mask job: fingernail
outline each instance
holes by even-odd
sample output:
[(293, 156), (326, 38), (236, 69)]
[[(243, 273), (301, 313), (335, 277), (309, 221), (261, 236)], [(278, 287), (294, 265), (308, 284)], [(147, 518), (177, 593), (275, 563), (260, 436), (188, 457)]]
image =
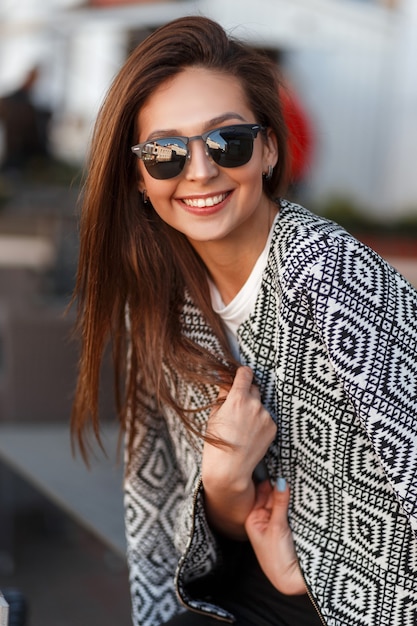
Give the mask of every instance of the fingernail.
[(278, 477), (276, 481), (276, 488), (278, 492), (284, 492), (286, 489), (286, 482), (285, 478), (281, 477)]

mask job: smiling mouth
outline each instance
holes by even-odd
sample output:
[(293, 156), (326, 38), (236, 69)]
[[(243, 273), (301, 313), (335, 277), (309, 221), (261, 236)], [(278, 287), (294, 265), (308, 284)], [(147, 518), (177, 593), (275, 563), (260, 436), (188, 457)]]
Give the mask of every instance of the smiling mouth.
[(217, 195), (203, 198), (183, 199), (183, 203), (190, 207), (195, 208), (201, 208), (212, 207), (217, 205), (224, 201), (228, 195), (228, 193), (223, 193)]

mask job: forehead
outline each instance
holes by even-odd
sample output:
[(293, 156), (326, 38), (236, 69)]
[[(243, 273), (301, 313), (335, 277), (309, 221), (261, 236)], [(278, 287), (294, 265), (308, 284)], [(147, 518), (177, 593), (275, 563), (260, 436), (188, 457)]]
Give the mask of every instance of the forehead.
[(226, 113), (237, 113), (237, 119), (242, 118), (247, 121), (256, 121), (247, 101), (246, 95), (239, 79), (229, 74), (197, 67), (191, 67), (184, 70), (160, 85), (148, 99), (139, 114), (138, 119), (141, 140), (146, 139), (149, 134), (159, 130), (174, 130), (179, 134), (191, 135), (202, 132), (203, 126), (213, 119), (219, 118)]

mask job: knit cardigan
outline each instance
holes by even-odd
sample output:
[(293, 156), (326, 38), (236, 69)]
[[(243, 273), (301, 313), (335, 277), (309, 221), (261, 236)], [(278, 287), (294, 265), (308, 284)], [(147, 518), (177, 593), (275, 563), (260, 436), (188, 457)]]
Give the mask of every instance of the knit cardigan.
[[(289, 519), (300, 564), (311, 597), (326, 626), (415, 626), (417, 622), (417, 292), (395, 269), (339, 226), (286, 201), (282, 201), (254, 313), (237, 329), (242, 363), (252, 367), (264, 403), (278, 426), (278, 433), (265, 458), (270, 477), (285, 476), (291, 488)], [(156, 416), (151, 413), (142, 421), (125, 483), (125, 508), (133, 619), (135, 626), (159, 626), (185, 607), (209, 614), (232, 624), (235, 617), (213, 603), (195, 582), (215, 572), (223, 556), (204, 513), (201, 467), (202, 442), (190, 435), (169, 407)], [(182, 311), (183, 333), (220, 355), (220, 344), (189, 297)], [(178, 401), (195, 410), (215, 398), (218, 389), (188, 385), (177, 378)], [(209, 411), (199, 409), (195, 422), (204, 429)]]

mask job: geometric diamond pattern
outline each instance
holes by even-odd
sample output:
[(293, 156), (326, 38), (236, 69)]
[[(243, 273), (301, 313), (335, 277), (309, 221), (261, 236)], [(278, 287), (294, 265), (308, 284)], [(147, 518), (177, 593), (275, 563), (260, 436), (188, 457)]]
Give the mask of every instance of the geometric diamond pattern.
[(371, 577), (367, 578), (364, 577), (365, 573), (353, 567), (346, 568), (345, 563), (335, 561), (336, 568), (334, 578), (332, 578), (333, 586), (333, 592), (331, 598), (332, 607), (336, 616), (340, 623), (347, 624), (355, 624), (362, 626), (371, 626), (382, 622), (374, 620), (380, 611), (383, 597), (381, 585)]
[(347, 532), (349, 542), (356, 543), (368, 556), (372, 556), (375, 559), (380, 559), (383, 554), (384, 541), (386, 540), (386, 522), (384, 516), (376, 514), (370, 515), (369, 507), (364, 508), (362, 512), (353, 502), (348, 507), (348, 514), (346, 522)]
[[(279, 426), (277, 436), (264, 458), (271, 478), (284, 475), (292, 488), (289, 516), (300, 564), (313, 597), (327, 626), (417, 626), (417, 292), (383, 260), (336, 225), (284, 200), (275, 225), (268, 262), (254, 310), (238, 331), (241, 361), (253, 369), (263, 402)], [(220, 550), (206, 520), (200, 479), (201, 443), (185, 431), (169, 408), (160, 416), (149, 415), (140, 428), (140, 447), (135, 451), (125, 483), (125, 511), (134, 626), (158, 626), (182, 610), (181, 604), (224, 620), (231, 616), (217, 605), (193, 596), (188, 583), (209, 573), (219, 564)], [(218, 342), (188, 294), (181, 319), (184, 334), (211, 352), (222, 353)], [(196, 411), (195, 424), (203, 429), (209, 412), (203, 408), (217, 397), (217, 389), (188, 385), (180, 379), (176, 388), (179, 402)]]

